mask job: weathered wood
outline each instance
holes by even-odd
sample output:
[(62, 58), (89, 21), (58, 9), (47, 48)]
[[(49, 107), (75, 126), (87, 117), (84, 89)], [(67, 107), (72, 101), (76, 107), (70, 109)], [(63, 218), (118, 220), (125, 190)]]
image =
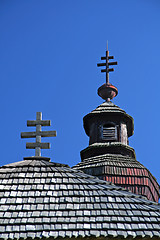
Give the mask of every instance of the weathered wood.
[(28, 120), (27, 122), (27, 126), (34, 126), (38, 125), (45, 126), (51, 126), (51, 121), (49, 120)]
[(41, 156), (41, 148), (40, 147), (36, 147), (35, 150), (35, 155), (37, 156)]
[(36, 143), (38, 142), (32, 143), (28, 143), (27, 141), (26, 146), (26, 148), (29, 149), (41, 148), (42, 149), (50, 149), (50, 143)]
[[(117, 62), (109, 62), (110, 59), (114, 59), (114, 56), (109, 56), (108, 45), (107, 46), (106, 56), (105, 57), (101, 57), (101, 60), (105, 60), (105, 62), (103, 63), (98, 63), (97, 65), (98, 67), (102, 67), (105, 66), (106, 68), (101, 70), (102, 74), (104, 71), (106, 74), (106, 83), (108, 86), (109, 82), (109, 72), (113, 72), (114, 70), (113, 68), (109, 68), (110, 65), (117, 65)], [(106, 100), (109, 99), (111, 98), (106, 96), (105, 98), (101, 97), (104, 99)], [(101, 96), (101, 94), (99, 95)]]
[(126, 145), (128, 144), (128, 140), (127, 127), (125, 123), (121, 123), (121, 132), (120, 136), (121, 138), (121, 142)]
[(116, 126), (112, 127), (107, 127), (103, 126), (103, 139), (108, 141), (113, 140), (117, 140), (117, 130)]
[(47, 137), (56, 137), (56, 131), (38, 131), (40, 132), (36, 131), (38, 132), (22, 132), (21, 134), (21, 138), (35, 138), (36, 136)]
[(35, 149), (35, 156), (41, 156), (41, 149), (49, 149), (50, 147), (50, 143), (41, 143), (41, 137), (55, 137), (56, 135), (56, 131), (41, 131), (41, 127), (44, 126), (49, 126), (51, 125), (51, 121), (49, 120), (42, 120), (42, 114), (41, 112), (37, 112), (36, 115), (36, 120), (28, 120), (27, 122), (27, 126), (36, 126), (36, 131), (32, 132), (22, 132), (21, 134), (21, 138), (36, 138), (36, 142), (34, 143), (26, 143), (26, 148), (29, 149)]

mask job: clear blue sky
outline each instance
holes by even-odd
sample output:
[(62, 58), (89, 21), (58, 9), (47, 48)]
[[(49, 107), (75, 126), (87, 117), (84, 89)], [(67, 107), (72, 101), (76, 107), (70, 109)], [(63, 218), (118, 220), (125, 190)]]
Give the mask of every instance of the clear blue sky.
[(0, 0), (0, 75), (1, 85), (0, 104), (1, 116), (0, 120), (1, 146), (0, 164), (3, 165), (11, 162), (20, 161), (24, 157), (33, 155), (35, 150), (25, 150), (25, 140), (20, 138), (20, 132), (25, 131), (30, 131), (35, 128), (26, 128), (26, 121), (34, 119), (37, 111), (43, 111), (43, 119), (52, 119), (52, 126), (47, 130), (57, 130), (57, 137), (49, 139), (52, 146), (51, 150), (43, 150), (42, 155), (51, 157), (52, 161), (66, 163), (72, 166), (80, 161), (80, 151), (88, 146), (88, 139), (83, 129), (82, 117), (104, 101), (97, 94), (97, 88), (105, 82), (105, 77), (96, 66), (106, 49), (106, 42), (109, 41), (110, 54), (113, 54), (118, 62), (115, 72), (110, 74), (110, 81), (119, 88), (119, 93), (114, 102), (134, 118), (135, 122), (135, 133), (130, 139), (130, 145), (135, 148), (138, 161), (145, 165), (160, 182), (160, 156), (159, 152), (160, 146), (160, 97), (159, 93), (160, 83), (160, 0), (116, 0), (112, 1), (106, 0), (78, 0), (74, 0), (20, 1)]

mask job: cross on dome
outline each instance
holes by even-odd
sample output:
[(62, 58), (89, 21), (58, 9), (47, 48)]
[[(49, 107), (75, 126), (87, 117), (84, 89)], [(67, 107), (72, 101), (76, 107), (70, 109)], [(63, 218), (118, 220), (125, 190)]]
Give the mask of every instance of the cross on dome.
[(101, 57), (101, 60), (105, 60), (106, 61), (102, 63), (98, 63), (97, 66), (100, 67), (106, 67), (103, 69), (101, 69), (101, 72), (105, 72), (106, 74), (106, 83), (101, 86), (98, 90), (98, 94), (100, 97), (108, 102), (115, 97), (118, 93), (118, 89), (110, 83), (109, 82), (109, 72), (115, 71), (114, 70), (114, 68), (108, 68), (112, 65), (117, 65), (117, 61), (115, 62), (109, 62), (110, 59), (114, 59), (114, 56), (109, 56), (108, 45), (108, 41), (107, 44), (107, 48), (106, 55), (105, 57)]
[(98, 67), (105, 66), (105, 69), (101, 69), (101, 72), (106, 72), (106, 84), (109, 84), (109, 72), (115, 71), (114, 70), (114, 68), (109, 68), (110, 65), (116, 65), (118, 64), (116, 60), (116, 62), (109, 62), (110, 59), (114, 59), (114, 56), (109, 56), (108, 45), (108, 41), (107, 43), (107, 48), (106, 55), (105, 57), (101, 57), (101, 60), (105, 60), (105, 62), (103, 63), (98, 63), (97, 65)]
[(21, 134), (21, 138), (36, 138), (36, 142), (32, 143), (26, 143), (26, 148), (29, 149), (35, 149), (35, 156), (37, 157), (41, 157), (41, 149), (50, 149), (50, 143), (47, 143), (41, 142), (41, 137), (55, 137), (56, 135), (56, 131), (42, 131), (41, 128), (43, 126), (51, 126), (51, 121), (49, 120), (42, 120), (42, 112), (37, 112), (36, 115), (36, 120), (28, 120), (27, 122), (27, 126), (29, 127), (34, 126), (36, 127), (36, 131), (34, 132), (22, 132)]

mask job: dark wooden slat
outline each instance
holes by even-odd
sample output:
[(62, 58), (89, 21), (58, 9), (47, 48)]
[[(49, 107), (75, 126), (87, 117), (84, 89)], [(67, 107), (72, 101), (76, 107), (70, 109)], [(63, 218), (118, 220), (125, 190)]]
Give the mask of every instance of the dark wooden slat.
[(114, 68), (110, 68), (109, 70), (108, 68), (108, 72), (114, 71)]
[(50, 143), (26, 143), (26, 148), (29, 149), (35, 149), (36, 147), (40, 147), (42, 149), (50, 149)]
[(117, 62), (109, 62), (108, 65), (117, 65), (119, 63)]
[(106, 72), (108, 70), (104, 69), (101, 69), (101, 72)]
[(41, 131), (39, 132), (22, 132), (21, 134), (21, 138), (35, 138), (36, 136), (47, 137), (55, 137), (56, 135), (56, 131), (42, 131), (44, 132)]
[(38, 125), (45, 126), (51, 126), (51, 121), (49, 120), (28, 120), (27, 122), (27, 126), (34, 126)]
[(98, 67), (102, 66), (106, 66), (106, 63), (98, 63), (97, 65)]

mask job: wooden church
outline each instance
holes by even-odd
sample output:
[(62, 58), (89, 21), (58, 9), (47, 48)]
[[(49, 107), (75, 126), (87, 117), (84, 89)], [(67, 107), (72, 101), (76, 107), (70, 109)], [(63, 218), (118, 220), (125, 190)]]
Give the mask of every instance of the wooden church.
[(41, 148), (50, 148), (49, 143), (41, 143), (41, 137), (53, 136), (57, 135), (55, 131), (42, 131), (42, 126), (50, 126), (50, 120), (42, 120), (42, 113), (37, 113), (36, 120), (28, 121), (26, 125), (36, 127), (36, 132), (26, 132), (21, 134), (21, 138), (36, 138), (35, 143), (27, 143), (25, 147), (35, 149), (35, 156), (25, 158), (21, 161), (6, 165), (0, 168), (0, 239), (12, 239), (16, 240), (33, 239), (37, 240), (42, 239), (108, 239), (130, 239), (134, 238), (139, 239), (160, 239), (160, 205), (158, 204), (159, 194), (159, 185), (148, 169), (146, 168), (136, 160), (135, 151), (128, 144), (128, 139), (133, 133), (134, 126), (132, 117), (128, 115), (125, 111), (112, 103), (111, 99), (117, 95), (118, 91), (116, 87), (109, 83), (109, 72), (114, 70), (110, 66), (118, 63), (109, 61), (114, 57), (109, 55), (109, 51), (107, 49), (106, 56), (101, 58), (106, 62), (97, 65), (105, 67), (101, 71), (106, 73), (106, 83), (98, 89), (98, 94), (106, 101), (84, 117), (84, 128), (86, 133), (89, 137), (89, 146), (80, 152), (82, 161), (75, 166), (71, 168), (63, 164), (51, 162), (49, 158), (41, 157)]

